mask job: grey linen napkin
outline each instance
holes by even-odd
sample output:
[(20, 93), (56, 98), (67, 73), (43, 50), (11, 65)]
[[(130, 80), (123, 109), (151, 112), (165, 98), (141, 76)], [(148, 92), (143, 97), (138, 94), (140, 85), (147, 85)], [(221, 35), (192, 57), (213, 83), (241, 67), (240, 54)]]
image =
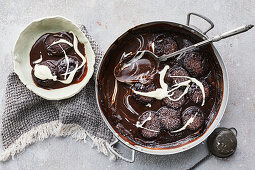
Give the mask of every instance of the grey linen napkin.
[(6, 105), (2, 117), (2, 132), (1, 132), (4, 151), (0, 152), (0, 161), (4, 161), (25, 149), (25, 147), (38, 141), (41, 141), (51, 136), (70, 136), (78, 140), (84, 140), (85, 142), (87, 136), (93, 141), (93, 145), (97, 147), (100, 152), (113, 157), (113, 156), (106, 146), (113, 140), (113, 135), (101, 118), (100, 113), (97, 107), (95, 93), (95, 77), (97, 69), (103, 55), (97, 44), (88, 33), (84, 25), (80, 27), (89, 40), (92, 47), (95, 53), (96, 57), (95, 71), (93, 76), (89, 82), (80, 93), (71, 98), (59, 101), (48, 101), (38, 96), (26, 88), (21, 82), (15, 73), (11, 73), (8, 77), (6, 92)]

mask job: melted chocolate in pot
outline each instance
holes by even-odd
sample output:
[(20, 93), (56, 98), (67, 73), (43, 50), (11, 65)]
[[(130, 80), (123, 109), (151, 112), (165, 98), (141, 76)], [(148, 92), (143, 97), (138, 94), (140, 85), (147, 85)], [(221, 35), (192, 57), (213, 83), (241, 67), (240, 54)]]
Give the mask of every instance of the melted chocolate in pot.
[[(144, 137), (143, 128), (137, 126), (137, 122), (139, 122), (139, 117), (147, 111), (153, 111), (159, 114), (158, 110), (163, 107), (167, 107), (163, 101), (164, 100), (154, 100), (148, 104), (142, 102), (138, 102), (134, 96), (133, 98), (132, 84), (124, 83), (116, 80), (114, 74), (114, 69), (123, 58), (123, 53), (128, 54), (129, 52), (136, 53), (137, 51), (148, 50), (153, 51), (152, 45), (156, 38), (157, 38), (157, 42), (161, 42), (158, 37), (171, 37), (171, 41), (162, 41), (167, 43), (175, 41), (179, 50), (188, 44), (194, 44), (203, 40), (199, 37), (182, 28), (172, 26), (166, 23), (151, 23), (153, 24), (143, 25), (130, 30), (113, 43), (105, 55), (100, 71), (98, 82), (99, 98), (100, 107), (108, 121), (118, 134), (132, 145), (139, 145), (152, 148), (170, 148), (185, 144), (197, 138), (202, 135), (214, 120), (220, 107), (223, 93), (223, 84), (222, 71), (212, 48), (210, 45), (204, 46), (192, 52), (198, 53), (206, 59), (207, 64), (202, 64), (205, 66), (203, 74), (197, 74), (195, 78), (201, 82), (205, 81), (209, 84), (210, 96), (206, 98), (205, 103), (202, 107), (200, 102), (196, 103), (191, 100), (190, 99), (188, 94), (185, 95), (185, 103), (179, 108), (170, 108), (176, 110), (181, 115), (176, 118), (180, 118), (183, 112), (187, 108), (191, 106), (195, 106), (203, 112), (204, 121), (200, 128), (195, 130), (189, 130), (190, 128), (174, 133), (166, 128), (161, 128), (160, 133), (156, 135), (152, 138)], [(158, 74), (167, 64), (170, 68), (184, 67), (183, 65), (185, 58), (189, 53), (166, 60), (168, 61), (160, 62), (160, 63), (154, 76), (151, 82), (158, 88), (160, 88), (159, 77), (161, 76)], [(168, 84), (172, 85), (177, 81), (169, 80)], [(151, 64), (144, 61), (142, 64), (146, 64), (151, 69)], [(134, 70), (130, 70), (125, 74), (129, 75)], [(148, 127), (146, 120), (143, 127)], [(179, 88), (178, 90), (182, 91), (186, 88)], [(174, 46), (169, 44), (165, 46), (173, 47)], [(172, 120), (169, 118), (165, 118), (165, 120)], [(197, 65), (197, 63), (190, 63), (192, 64)], [(181, 126), (184, 126), (183, 121)], [(164, 47), (161, 43), (160, 46)], [(160, 51), (166, 51), (166, 49)], [(162, 34), (165, 36), (160, 36)]]

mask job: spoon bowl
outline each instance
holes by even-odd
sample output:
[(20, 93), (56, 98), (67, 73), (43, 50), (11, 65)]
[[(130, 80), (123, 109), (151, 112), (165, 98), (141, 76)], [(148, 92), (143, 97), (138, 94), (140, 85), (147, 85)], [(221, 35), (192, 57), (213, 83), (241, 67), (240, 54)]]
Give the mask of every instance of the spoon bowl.
[(129, 83), (134, 83), (139, 82), (143, 84), (147, 84), (150, 83), (153, 78), (154, 74), (156, 73), (159, 62), (160, 61), (156, 60), (157, 56), (150, 51), (146, 50), (142, 51), (138, 51), (135, 53), (130, 53), (126, 55), (122, 55), (124, 56), (114, 69), (114, 75), (116, 79), (120, 82)]

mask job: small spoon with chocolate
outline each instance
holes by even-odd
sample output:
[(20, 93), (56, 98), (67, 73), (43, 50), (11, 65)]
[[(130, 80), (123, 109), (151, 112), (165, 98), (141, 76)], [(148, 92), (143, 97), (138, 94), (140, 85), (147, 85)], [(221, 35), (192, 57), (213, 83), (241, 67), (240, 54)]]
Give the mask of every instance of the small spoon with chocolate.
[(221, 128), (216, 128), (213, 132), (208, 138), (207, 141), (207, 145), (209, 152), (209, 154), (202, 159), (189, 169), (190, 170), (194, 169), (203, 162), (209, 158), (213, 155), (220, 158), (226, 158), (230, 156), (235, 152), (237, 145), (237, 137), (236, 139), (237, 134), (237, 130), (234, 128), (229, 128), (219, 127)]
[(120, 61), (118, 65), (114, 68), (114, 75), (117, 80), (121, 82), (130, 83), (134, 83), (139, 82), (143, 84), (147, 84), (150, 83), (153, 78), (153, 77), (157, 70), (157, 63), (154, 58), (155, 58), (154, 54), (149, 51), (145, 50), (143, 51), (139, 51), (135, 53), (131, 54), (129, 54)]

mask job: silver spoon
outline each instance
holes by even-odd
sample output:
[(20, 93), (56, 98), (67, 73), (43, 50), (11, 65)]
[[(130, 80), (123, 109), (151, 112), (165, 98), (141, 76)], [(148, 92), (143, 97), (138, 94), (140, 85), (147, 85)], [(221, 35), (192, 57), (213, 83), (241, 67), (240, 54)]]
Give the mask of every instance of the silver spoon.
[[(152, 63), (157, 63), (157, 65), (162, 61), (166, 61), (167, 59), (194, 49), (212, 42), (216, 42), (226, 38), (229, 37), (233, 36), (237, 34), (245, 32), (252, 28), (255, 25), (245, 25), (235, 29), (213, 37), (198, 43), (174, 52), (167, 55), (158, 56), (153, 53), (152, 52), (147, 50), (143, 51), (139, 51), (135, 54), (133, 54), (129, 57), (123, 60), (118, 63), (114, 70), (114, 75), (117, 80), (121, 82), (129, 83), (140, 82), (141, 80), (139, 77), (141, 73), (139, 75), (133, 76), (134, 78), (133, 80), (130, 76), (127, 80), (127, 76), (123, 77), (121, 76), (126, 74), (121, 74), (121, 73), (124, 69), (128, 69), (127, 65), (131, 66), (133, 68), (137, 69), (137, 67), (134, 67), (134, 64), (143, 57), (144, 54), (147, 54), (154, 62)], [(130, 69), (129, 71), (133, 71), (135, 70)], [(142, 55), (138, 54), (139, 53), (143, 53)]]
[(236, 139), (237, 134), (237, 130), (234, 128), (229, 128), (219, 127), (221, 128), (216, 128), (213, 132), (208, 138), (207, 141), (207, 145), (209, 152), (209, 154), (202, 159), (193, 166), (187, 170), (191, 170), (194, 169), (203, 162), (209, 158), (213, 155), (220, 158), (226, 158), (230, 156), (235, 152), (237, 145), (237, 137)]

